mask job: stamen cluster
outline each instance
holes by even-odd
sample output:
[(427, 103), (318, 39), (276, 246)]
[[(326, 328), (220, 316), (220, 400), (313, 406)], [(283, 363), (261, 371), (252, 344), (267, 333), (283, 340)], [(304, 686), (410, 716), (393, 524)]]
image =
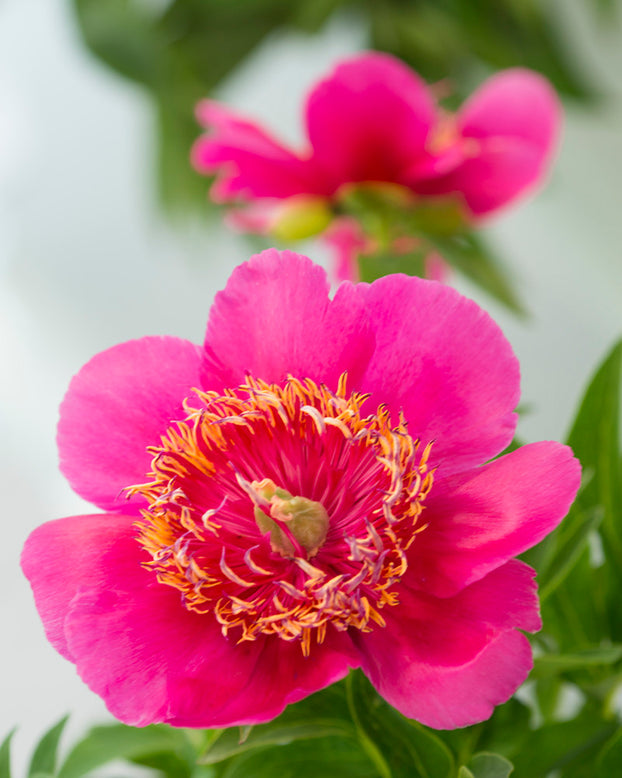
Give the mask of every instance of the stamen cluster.
[[(345, 373), (335, 393), (311, 380), (289, 377), (281, 386), (250, 377), (240, 386), (220, 393), (196, 391), (197, 401), (185, 401), (186, 418), (172, 425), (152, 452), (150, 482), (129, 488), (131, 494), (142, 494), (149, 504), (138, 523), (138, 540), (152, 557), (146, 564), (162, 583), (178, 588), (189, 611), (214, 614), (226, 636), (231, 631), (242, 641), (274, 634), (287, 641), (300, 640), (303, 653), (309, 655), (312, 636), (321, 644), (329, 624), (341, 632), (351, 627), (370, 632), (374, 623), (383, 626), (382, 607), (398, 603), (397, 583), (408, 567), (406, 551), (425, 526), (420, 520), (424, 500), (432, 485), (433, 475), (427, 464), (431, 443), (423, 447), (409, 435), (403, 417), (394, 424), (385, 406), (366, 416), (362, 410), (369, 397), (356, 392), (347, 394)], [(271, 505), (260, 487), (268, 482), (272, 492), (287, 496), (288, 506), (313, 505), (328, 516), (328, 526), (314, 545), (303, 542), (294, 522), (277, 524), (267, 516)], [(283, 518), (283, 508), (272, 515)]]

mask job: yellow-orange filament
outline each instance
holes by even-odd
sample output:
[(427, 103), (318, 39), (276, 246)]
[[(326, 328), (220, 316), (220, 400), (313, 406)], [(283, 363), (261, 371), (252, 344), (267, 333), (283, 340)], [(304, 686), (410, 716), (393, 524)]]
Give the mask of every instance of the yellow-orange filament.
[[(321, 644), (329, 627), (342, 631), (353, 628), (367, 631), (386, 623), (380, 611), (399, 602), (397, 584), (409, 565), (406, 552), (426, 525), (419, 520), (434, 477), (428, 465), (431, 443), (423, 446), (409, 435), (404, 418), (393, 421), (387, 408), (381, 405), (372, 414), (362, 412), (368, 396), (355, 392), (348, 395), (344, 373), (335, 393), (309, 379), (288, 378), (282, 387), (250, 377), (240, 386), (220, 393), (196, 391), (197, 401), (185, 405), (186, 418), (170, 427), (153, 453), (150, 480), (127, 491), (144, 496), (149, 504), (138, 523), (138, 540), (151, 557), (146, 564), (162, 583), (178, 589), (188, 610), (211, 614), (220, 624), (224, 635), (233, 633), (240, 642), (268, 635), (299, 642), (305, 656), (311, 651), (312, 637)], [(334, 489), (359, 489), (349, 503), (329, 494), (327, 505), (349, 505), (347, 514), (327, 512), (314, 494), (301, 494), (286, 481), (297, 467), (304, 476), (309, 450), (331, 458), (326, 471), (341, 467), (345, 475)], [(282, 483), (264, 471), (276, 472), (283, 467)], [(286, 443), (287, 467), (280, 457)]]

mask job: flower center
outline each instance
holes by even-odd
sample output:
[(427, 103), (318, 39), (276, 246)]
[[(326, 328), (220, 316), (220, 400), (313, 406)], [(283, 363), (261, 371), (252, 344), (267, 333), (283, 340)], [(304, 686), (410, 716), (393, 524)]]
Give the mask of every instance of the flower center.
[(137, 524), (139, 542), (152, 558), (146, 564), (161, 583), (177, 588), (187, 609), (215, 616), (226, 636), (231, 631), (240, 640), (253, 640), (267, 634), (300, 641), (303, 653), (309, 655), (312, 637), (322, 643), (328, 628), (372, 630), (373, 623), (383, 626), (382, 608), (399, 600), (393, 588), (407, 569), (407, 550), (425, 525), (420, 520), (423, 502), (433, 483), (427, 462), (431, 448), (410, 437), (402, 417), (394, 424), (384, 405), (368, 416), (361, 411), (368, 397), (356, 392), (347, 395), (345, 373), (335, 393), (309, 379), (289, 378), (281, 387), (249, 377), (242, 386), (219, 393), (196, 391), (197, 402), (186, 401), (186, 418), (169, 427), (159, 446), (150, 448), (153, 458), (149, 482), (129, 488), (129, 494), (143, 494), (148, 504)]

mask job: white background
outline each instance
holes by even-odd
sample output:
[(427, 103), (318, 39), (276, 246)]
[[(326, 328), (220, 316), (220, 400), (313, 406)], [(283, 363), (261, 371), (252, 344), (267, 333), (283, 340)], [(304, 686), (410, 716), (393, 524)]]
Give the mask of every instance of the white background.
[[(59, 657), (45, 641), (27, 583), (19, 571), (18, 556), (28, 532), (48, 519), (92, 510), (71, 492), (58, 472), (54, 439), (58, 405), (72, 374), (97, 351), (129, 338), (168, 332), (200, 342), (212, 296), (225, 282), (232, 268), (250, 254), (245, 242), (219, 228), (172, 229), (157, 208), (152, 162), (154, 141), (149, 100), (140, 90), (109, 73), (82, 50), (68, 3), (57, 0), (0, 0), (0, 737), (15, 725), (15, 776), (20, 776), (36, 737), (65, 713), (72, 712), (71, 734), (109, 718), (102, 703), (79, 680), (72, 665)], [(523, 368), (523, 401), (533, 410), (521, 423), (520, 433), (528, 440), (563, 437), (586, 378), (622, 331), (622, 94), (622, 26), (599, 29), (585, 9), (588, 0), (559, 0), (560, 22), (567, 26), (573, 50), (594, 82), (610, 97), (598, 110), (569, 109), (560, 158), (549, 186), (532, 200), (498, 219), (489, 232), (515, 273), (532, 316), (521, 323), (463, 283), (457, 283), (497, 317), (518, 354)], [(334, 24), (321, 39), (273, 40), (219, 95), (263, 119), (290, 140), (300, 137), (298, 108), (303, 91), (340, 55), (358, 49), (363, 36), (355, 23)]]

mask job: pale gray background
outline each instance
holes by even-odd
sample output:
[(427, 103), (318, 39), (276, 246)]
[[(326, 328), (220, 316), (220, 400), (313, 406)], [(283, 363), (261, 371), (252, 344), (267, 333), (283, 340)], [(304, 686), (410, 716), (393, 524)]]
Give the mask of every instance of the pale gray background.
[[(198, 228), (175, 230), (163, 220), (154, 197), (153, 144), (150, 104), (142, 93), (96, 64), (82, 51), (68, 3), (58, 0), (4, 0), (0, 1), (0, 468), (2, 508), (0, 531), (0, 737), (16, 724), (15, 775), (19, 777), (36, 736), (66, 712), (72, 712), (71, 733), (108, 718), (103, 704), (79, 680), (72, 665), (59, 657), (44, 639), (28, 587), (18, 568), (19, 551), (28, 533), (46, 519), (91, 511), (67, 486), (57, 470), (54, 436), (58, 405), (72, 374), (96, 352), (123, 340), (148, 334), (169, 333), (200, 341), (211, 300), (234, 266), (250, 253), (244, 241), (216, 227), (208, 234)], [(491, 233), (514, 270), (533, 317), (523, 324), (462, 283), (500, 322), (523, 363), (523, 401), (534, 408), (520, 425), (526, 439), (562, 438), (588, 375), (622, 331), (622, 221), (620, 189), (622, 178), (622, 52), (620, 28), (598, 29), (583, 0), (557, 0), (560, 22), (568, 28), (577, 56), (596, 83), (614, 95), (598, 112), (568, 111), (562, 151), (550, 185), (534, 199), (495, 221)], [(300, 137), (298, 107), (304, 90), (340, 55), (359, 49), (363, 31), (346, 21), (333, 25), (321, 39), (274, 40), (222, 90), (222, 97), (265, 119), (289, 139)]]

